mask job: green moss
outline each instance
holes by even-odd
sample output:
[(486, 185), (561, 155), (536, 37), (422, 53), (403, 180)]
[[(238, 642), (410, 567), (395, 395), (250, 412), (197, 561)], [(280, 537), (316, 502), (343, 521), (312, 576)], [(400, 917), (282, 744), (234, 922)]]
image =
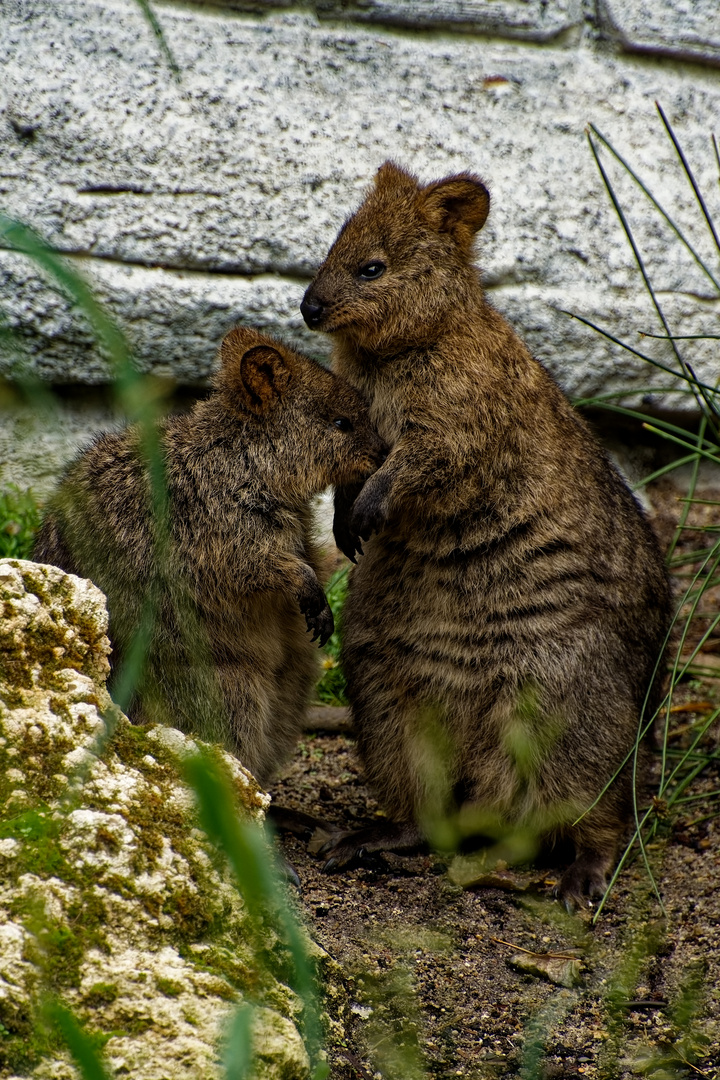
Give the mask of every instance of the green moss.
[[(20, 761), (41, 761), (43, 767), (28, 769), (28, 783), (35, 797), (44, 803), (61, 795), (64, 784), (58, 777), (62, 777), (66, 774), (65, 755), (76, 747), (71, 739), (59, 735), (51, 736), (46, 729), (38, 725), (34, 725), (32, 730), (25, 730), (18, 746)], [(68, 710), (60, 710), (59, 705), (55, 715), (60, 715)]]
[(82, 937), (86, 949), (91, 947), (106, 953), (109, 952), (106, 933), (107, 919), (107, 909), (103, 899), (92, 887), (93, 883), (91, 872), (85, 870), (83, 876), (87, 875), (87, 880), (83, 883), (85, 887), (81, 887), (76, 900), (71, 903), (68, 908), (68, 918), (73, 926), (77, 927), (77, 931)]
[(117, 998), (119, 994), (118, 987), (113, 983), (107, 983), (99, 982), (90, 987), (82, 1000), (82, 1004), (89, 1008), (95, 1008), (113, 1003)]
[[(79, 804), (56, 800), (70, 793), (56, 777), (66, 774), (65, 755), (77, 745), (72, 739), (52, 737), (38, 725), (26, 732), (15, 757), (0, 746), (0, 796), (10, 795), (13, 784), (4, 776), (8, 766), (20, 767), (28, 779), (23, 785), (37, 805), (0, 823), (0, 837), (16, 838), (21, 846), (11, 871), (14, 877), (29, 871), (42, 881), (54, 876), (69, 887), (71, 899), (61, 920), (51, 918), (41, 896), (19, 896), (13, 911), (30, 933), (25, 958), (37, 968), (37, 982), (62, 996), (79, 988), (83, 963), (90, 948), (108, 949), (104, 926), (108, 914), (96, 885), (142, 905), (153, 917), (170, 916), (173, 927), (162, 935), (187, 961), (214, 978), (205, 982), (205, 992), (225, 1001), (235, 1001), (241, 992), (274, 1004), (284, 1016), (292, 1015), (291, 993), (275, 986), (274, 977), (287, 963), (268, 948), (265, 963), (257, 961), (262, 951), (240, 939), (241, 910), (232, 897), (217, 888), (216, 871), (225, 874), (224, 856), (194, 831), (184, 802), (173, 797), (179, 781), (177, 757), (171, 750), (147, 737), (147, 730), (119, 721), (101, 754), (110, 771), (117, 763), (138, 773), (143, 788), (129, 804), (114, 805), (98, 784), (85, 786), (81, 804), (88, 809), (121, 814), (136, 838), (132, 874), (154, 871), (167, 843), (187, 862), (192, 882), (171, 885), (157, 896), (139, 894), (132, 876), (103, 871), (89, 865), (74, 865), (62, 851), (68, 825), (66, 813)], [(20, 1076), (51, 1051), (52, 1034), (39, 1032), (29, 1016), (14, 1016), (9, 1008), (0, 1018), (0, 1063)], [(154, 1023), (142, 1011), (127, 1009), (127, 1015), (117, 1016), (119, 992), (114, 983), (97, 982), (79, 1000), (93, 1024), (103, 1028), (103, 1008), (112, 1004), (112, 1025), (117, 1035), (134, 1036), (148, 1030)], [(124, 847), (110, 826), (98, 826), (93, 846), (114, 855)], [(53, 711), (74, 727), (78, 725), (64, 699), (54, 692), (49, 703)], [(178, 980), (157, 978), (157, 991), (175, 998), (187, 988)], [(195, 950), (190, 947), (200, 939), (213, 944), (209, 950)], [(261, 796), (242, 791), (245, 798), (261, 806)], [(95, 1032), (100, 1047), (113, 1033)]]
[(150, 749), (150, 741), (144, 728), (140, 726), (121, 720), (114, 732), (111, 743), (111, 749), (125, 765), (134, 767), (143, 772), (148, 772), (148, 764), (143, 760), (148, 753), (156, 756), (157, 749), (154, 743)]
[(33, 687), (33, 679), (30, 667), (18, 661), (3, 657), (3, 653), (0, 649), (0, 683), (3, 687), (2, 698), (8, 709), (23, 707), (25, 700), (24, 691), (30, 691)]
[[(199, 970), (215, 976), (229, 988), (232, 995), (237, 989), (257, 997), (261, 986), (256, 965), (252, 966), (239, 952), (226, 947), (218, 942), (200, 950), (193, 949), (182, 951), (183, 958), (192, 964)], [(229, 996), (223, 992), (219, 996)]]
[(0, 823), (0, 838), (14, 838), (23, 844), (14, 860), (13, 873), (17, 877), (24, 873), (31, 873), (43, 877), (57, 876), (66, 878), (68, 864), (58, 845), (61, 828), (59, 822), (53, 818), (51, 810), (44, 805), (37, 809), (32, 809)]
[(35, 533), (40, 523), (40, 506), (38, 498), (31, 489), (21, 489), (17, 484), (11, 484), (0, 493), (0, 559), (9, 557), (27, 559), (31, 557)]
[(133, 900), (137, 898), (137, 891), (133, 882), (121, 875), (112, 873), (107, 873), (104, 878), (104, 885), (107, 889), (123, 899), (129, 900)]
[(216, 914), (213, 904), (203, 897), (201, 891), (195, 891), (185, 888), (181, 888), (171, 894), (162, 906), (163, 913), (172, 917), (174, 930), (188, 940), (198, 940), (209, 932), (216, 918)]
[(34, 1023), (29, 1004), (18, 1002), (9, 997), (2, 997), (0, 1001), (0, 1023), (3, 1029), (2, 1037), (0, 1037), (0, 1066), (14, 1066), (16, 1062), (21, 1065), (30, 1065), (38, 1060), (38, 1054), (32, 1050)]
[(155, 984), (159, 992), (165, 996), (171, 998), (178, 997), (186, 988), (178, 981), (158, 976), (155, 980)]
[(122, 1036), (138, 1036), (142, 1035), (155, 1026), (154, 1021), (150, 1017), (143, 1013), (133, 1012), (128, 1011), (124, 1014), (120, 1014), (119, 1018), (121, 1025)]
[(96, 837), (95, 850), (104, 849), (112, 854), (117, 854), (121, 848), (121, 844), (117, 837), (108, 829), (101, 825), (96, 831)]
[(85, 946), (82, 933), (77, 930), (50, 917), (36, 905), (27, 913), (24, 920), (26, 927), (30, 933), (24, 951), (24, 959), (34, 964), (43, 974), (45, 986), (54, 991), (78, 987), (80, 983), (80, 969), (85, 951)]

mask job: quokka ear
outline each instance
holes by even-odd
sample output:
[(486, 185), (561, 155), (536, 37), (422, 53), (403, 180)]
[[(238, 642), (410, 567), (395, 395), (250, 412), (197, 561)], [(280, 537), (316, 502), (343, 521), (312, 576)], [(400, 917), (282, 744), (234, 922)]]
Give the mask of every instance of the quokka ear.
[(469, 253), (474, 236), (483, 226), (487, 218), (490, 205), (490, 194), (480, 178), (469, 172), (448, 177), (424, 187), (420, 193), (420, 209), (429, 224), (438, 231), (449, 233), (463, 250)]
[(292, 380), (293, 366), (290, 358), (265, 342), (247, 348), (248, 331), (235, 330), (228, 333), (222, 343), (220, 352), (222, 367), (222, 383), (240, 401), (243, 406), (256, 415), (261, 416), (277, 405), (286, 392)]
[(388, 160), (380, 166), (375, 176), (375, 186), (376, 190), (416, 191), (419, 186), (415, 176), (392, 160)]

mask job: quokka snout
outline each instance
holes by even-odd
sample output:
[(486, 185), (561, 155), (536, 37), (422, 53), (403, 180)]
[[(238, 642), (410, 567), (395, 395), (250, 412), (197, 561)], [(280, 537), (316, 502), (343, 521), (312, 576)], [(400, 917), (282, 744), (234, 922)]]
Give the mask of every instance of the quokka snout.
[[(263, 783), (290, 752), (301, 729), (304, 709), (316, 674), (316, 651), (305, 631), (325, 642), (334, 626), (321, 583), (321, 557), (314, 538), (311, 498), (331, 484), (362, 483), (384, 460), (386, 448), (369, 421), (368, 408), (356, 388), (280, 342), (241, 326), (224, 338), (211, 394), (188, 413), (160, 421), (153, 430), (158, 460), (153, 460), (146, 433), (138, 426), (98, 437), (69, 467), (49, 505), (35, 545), (34, 558), (91, 579), (108, 597), (114, 678), (142, 639), (145, 656), (128, 713), (136, 722), (165, 722), (227, 745)], [(151, 473), (161, 473), (160, 511)]]
[[(547, 373), (485, 297), (473, 258), (474, 239), (489, 213), (489, 192), (476, 174), (462, 173), (425, 185), (391, 161), (382, 166), (363, 204), (345, 223), (302, 302), (307, 325), (334, 336), (334, 369), (368, 396), (371, 420), (391, 448), (387, 459), (367, 483), (337, 489), (335, 527), (337, 542), (350, 558), (365, 550), (350, 578), (343, 660), (364, 769), (393, 821), (342, 839), (326, 850), (329, 866), (340, 865), (361, 851), (418, 843), (433, 784), (422, 764), (423, 719), (433, 715), (445, 752), (445, 806), (552, 836), (563, 834), (575, 842), (576, 860), (563, 876), (558, 890), (569, 904), (603, 891), (632, 807), (632, 754), (639, 729), (648, 723), (661, 695), (658, 661), (670, 619), (669, 587), (661, 553), (640, 507), (588, 428)], [(639, 776), (643, 773), (646, 752), (641, 744)]]

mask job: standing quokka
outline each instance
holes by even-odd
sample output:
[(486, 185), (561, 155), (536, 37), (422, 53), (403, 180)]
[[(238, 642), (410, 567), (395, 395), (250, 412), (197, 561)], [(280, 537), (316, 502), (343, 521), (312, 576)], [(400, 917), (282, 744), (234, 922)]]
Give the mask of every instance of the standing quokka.
[(161, 421), (155, 430), (166, 490), (166, 514), (155, 514), (148, 453), (138, 426), (101, 436), (71, 464), (52, 501), (37, 538), (33, 557), (93, 580), (107, 595), (114, 675), (139, 645), (146, 658), (129, 714), (137, 722), (165, 722), (229, 746), (263, 784), (295, 744), (316, 670), (316, 654), (305, 626), (324, 644), (333, 629), (333, 618), (319, 581), (320, 557), (313, 540), (310, 498), (330, 484), (362, 483), (384, 459), (384, 446), (370, 424), (367, 407), (358, 391), (308, 358), (253, 330), (237, 327), (223, 339), (213, 393), (187, 413)]
[(329, 869), (361, 852), (415, 845), (433, 778), (423, 766), (422, 728), (430, 714), (438, 719), (449, 754), (447, 796), (467, 809), (575, 842), (576, 859), (563, 875), (557, 891), (570, 904), (602, 892), (632, 810), (631, 766), (627, 765), (596, 806), (592, 805), (633, 748), (642, 715), (647, 722), (659, 701), (654, 673), (669, 623), (669, 587), (660, 551), (637, 503), (588, 429), (546, 371), (486, 299), (472, 258), (474, 237), (489, 215), (489, 193), (479, 178), (466, 172), (421, 187), (413, 175), (387, 161), (359, 210), (346, 221), (300, 306), (308, 326), (334, 335), (334, 369), (368, 396), (372, 421), (391, 448), (386, 461), (363, 488), (342, 488), (336, 495), (335, 539), (352, 560), (366, 542), (363, 556), (351, 574), (343, 657), (359, 749), (368, 777), (393, 821), (342, 838), (326, 850)]

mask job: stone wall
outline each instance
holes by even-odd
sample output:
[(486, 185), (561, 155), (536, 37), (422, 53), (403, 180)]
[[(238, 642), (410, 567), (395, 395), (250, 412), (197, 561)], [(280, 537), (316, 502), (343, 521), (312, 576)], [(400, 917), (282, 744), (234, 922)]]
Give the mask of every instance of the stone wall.
[[(346, 214), (356, 206), (379, 163), (392, 156), (427, 180), (469, 167), (490, 185), (494, 204), (477, 249), (489, 294), (571, 395), (581, 396), (669, 384), (648, 366), (564, 313), (573, 311), (668, 363), (676, 363), (666, 343), (637, 335), (663, 332), (586, 141), (586, 126), (593, 123), (633, 165), (720, 281), (720, 258), (654, 103), (660, 100), (712, 209), (718, 210), (718, 163), (709, 137), (720, 116), (720, 25), (716, 0), (354, 0), (156, 3), (154, 9), (181, 73), (177, 82), (150, 28), (134, 0), (4, 0), (0, 14), (0, 210), (28, 223), (71, 258), (128, 335), (142, 368), (193, 386), (206, 380), (222, 333), (240, 319), (279, 333), (317, 356), (327, 355), (328, 343), (305, 329), (297, 309), (302, 293)], [(111, 374), (83, 320), (27, 258), (0, 250), (0, 305), (21, 343), (22, 363), (42, 380), (77, 388), (103, 386)], [(674, 333), (717, 333), (720, 291), (608, 152), (604, 156)], [(34, 409), (7, 408), (0, 443), (0, 478), (45, 484), (93, 423), (107, 423), (106, 405), (83, 393), (67, 392), (53, 426), (34, 420)], [(720, 367), (713, 341), (685, 346), (698, 372), (715, 379)], [(13, 376), (19, 351), (3, 348), (1, 373)], [(648, 403), (652, 409), (683, 402), (658, 392)], [(29, 458), (17, 447), (33, 443)]]

